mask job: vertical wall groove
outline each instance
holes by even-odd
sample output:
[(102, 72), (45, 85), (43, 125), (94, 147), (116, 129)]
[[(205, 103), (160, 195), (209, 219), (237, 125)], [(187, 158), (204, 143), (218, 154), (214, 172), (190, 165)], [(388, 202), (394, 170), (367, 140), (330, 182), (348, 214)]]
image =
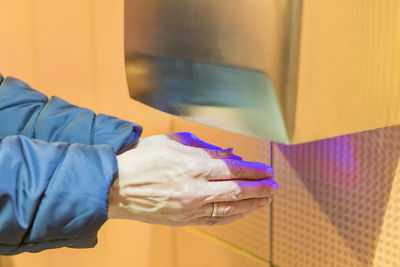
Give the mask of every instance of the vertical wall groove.
[(99, 75), (98, 64), (99, 64), (98, 59), (98, 47), (97, 42), (98, 44), (97, 31), (99, 30), (97, 26), (99, 25), (96, 22), (98, 13), (97, 10), (96, 0), (89, 0), (90, 10), (90, 25), (91, 43), (91, 47), (92, 47), (91, 51), (92, 71), (93, 89), (94, 105), (97, 109), (100, 104), (99, 93), (100, 88), (99, 87), (99, 79), (100, 79)]
[(39, 79), (37, 65), (38, 67), (37, 48), (37, 38), (36, 40), (37, 29), (35, 21), (35, 5), (34, 0), (29, 0), (29, 4), (30, 24), (31, 28), (30, 33), (31, 42), (32, 50), (31, 61), (33, 77), (33, 81), (32, 82), (35, 87), (40, 88), (40, 83)]
[[(270, 204), (269, 213), (269, 244), (269, 261), (271, 262), (271, 266), (273, 266), (273, 233), (274, 235), (273, 230), (273, 196)], [(273, 142), (270, 142), (270, 152), (269, 150), (270, 156), (270, 164), (273, 169), (274, 167), (273, 148)]]

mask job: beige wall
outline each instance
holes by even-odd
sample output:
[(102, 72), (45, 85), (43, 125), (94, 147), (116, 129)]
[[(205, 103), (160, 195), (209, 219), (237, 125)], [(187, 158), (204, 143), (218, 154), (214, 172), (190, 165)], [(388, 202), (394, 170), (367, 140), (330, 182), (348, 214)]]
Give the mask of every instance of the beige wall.
[[(174, 228), (149, 225), (130, 221), (108, 221), (100, 232), (98, 245), (93, 249), (80, 250), (63, 248), (35, 254), (26, 253), (11, 257), (0, 257), (0, 267), (95, 266), (185, 267), (190, 266), (268, 266), (271, 259), (279, 266), (400, 266), (400, 182), (400, 128), (394, 127), (300, 145), (292, 146), (273, 145), (273, 154), (270, 142), (229, 133), (178, 119), (144, 106), (130, 99), (125, 82), (123, 60), (123, 1), (89, 0), (56, 1), (52, 0), (22, 0), (14, 1), (0, 0), (1, 13), (0, 18), (0, 71), (4, 74), (21, 78), (47, 94), (59, 96), (73, 103), (139, 123), (144, 126), (144, 136), (173, 131), (190, 131), (207, 141), (225, 147), (234, 147), (235, 151), (246, 159), (266, 162), (274, 165), (281, 188), (280, 195), (274, 199), (272, 218), (269, 206), (231, 225), (214, 227)], [(273, 235), (269, 235), (272, 221)]]
[(400, 175), (400, 127), (392, 127), (293, 146), (273, 145), (273, 161), (277, 174), (277, 179), (283, 189), (274, 201), (273, 261), (280, 266), (400, 266), (400, 219), (399, 183)]
[(296, 107), (293, 140), (298, 143), (399, 124), (400, 118), (400, 1), (394, 0), (303, 0), (302, 14), (297, 89)]
[[(5, 76), (19, 77), (48, 95), (56, 95), (78, 105), (136, 122), (144, 126), (144, 136), (170, 132), (170, 116), (151, 109), (134, 101), (129, 98), (124, 77), (123, 44), (123, 1), (103, 1), (73, 0), (63, 1), (41, 0), (26, 0), (16, 1), (0, 0), (1, 13), (0, 18), (0, 72)], [(18, 256), (1, 258), (2, 265), (8, 267), (85, 266), (149, 266), (158, 262), (149, 252), (158, 246), (158, 242), (168, 242), (170, 235), (170, 229), (129, 221), (108, 221), (99, 233), (99, 243), (96, 248), (87, 250), (65, 249), (50, 250), (39, 254), (23, 254)], [(159, 250), (159, 256), (164, 252), (167, 261), (170, 256), (167, 249)]]

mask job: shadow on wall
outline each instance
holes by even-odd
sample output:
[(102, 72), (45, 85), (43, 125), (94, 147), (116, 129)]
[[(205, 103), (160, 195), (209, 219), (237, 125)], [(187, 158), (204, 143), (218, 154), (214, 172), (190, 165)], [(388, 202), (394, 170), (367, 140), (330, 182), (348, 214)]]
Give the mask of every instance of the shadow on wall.
[[(392, 186), (400, 156), (400, 127), (390, 127), (376, 130), (292, 146), (280, 145), (274, 145), (278, 151), (277, 160), (273, 165), (282, 168), (281, 178), (289, 180), (282, 183), (282, 188), (288, 181), (290, 184), (290, 176), (298, 178), (309, 192), (316, 205), (311, 208), (306, 204), (296, 206), (304, 210), (299, 213), (308, 213), (309, 222), (303, 221), (306, 217), (298, 218), (300, 224), (312, 224), (316, 232), (323, 233), (320, 237), (316, 236), (314, 242), (320, 247), (335, 247), (331, 244), (339, 239), (332, 240), (322, 238), (325, 229), (318, 229), (319, 226), (326, 225), (321, 222), (326, 216), (335, 229), (337, 235), (341, 237), (350, 253), (362, 266), (372, 266), (375, 252)], [(310, 227), (305, 230), (299, 227), (294, 234), (301, 236), (305, 239), (310, 235)], [(275, 224), (279, 225), (280, 208), (285, 208), (277, 205)], [(292, 187), (290, 194), (305, 194)], [(292, 172), (285, 176), (284, 163)], [(329, 260), (328, 255), (321, 255), (324, 261)], [(303, 246), (304, 252), (305, 254), (308, 246)], [(342, 252), (336, 252), (339, 259)], [(289, 230), (281, 229), (281, 233)]]
[(14, 265), (12, 261), (12, 258), (8, 256), (1, 256), (0, 259), (0, 267), (13, 267)]

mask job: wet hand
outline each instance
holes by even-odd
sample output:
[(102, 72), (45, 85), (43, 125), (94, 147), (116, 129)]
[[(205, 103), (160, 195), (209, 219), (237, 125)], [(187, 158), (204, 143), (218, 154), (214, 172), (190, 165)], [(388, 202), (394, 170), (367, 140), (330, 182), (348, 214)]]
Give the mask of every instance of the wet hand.
[[(175, 133), (175, 134), (155, 136), (145, 138), (134, 148), (118, 156), (119, 177), (110, 188), (109, 203), (109, 217), (139, 220), (143, 222), (178, 226), (185, 225), (209, 225), (229, 223), (241, 218), (253, 211), (266, 205), (269, 199), (278, 189), (278, 184), (272, 179), (274, 172), (268, 165), (256, 162), (248, 162), (233, 154), (231, 149), (224, 150), (220, 148), (204, 142), (190, 133)], [(214, 202), (218, 204), (213, 217)]]

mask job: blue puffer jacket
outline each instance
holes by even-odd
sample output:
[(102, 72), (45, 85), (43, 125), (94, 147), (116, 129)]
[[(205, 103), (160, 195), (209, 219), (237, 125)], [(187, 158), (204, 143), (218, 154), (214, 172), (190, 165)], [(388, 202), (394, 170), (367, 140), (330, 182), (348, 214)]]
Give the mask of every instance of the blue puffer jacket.
[(109, 188), (118, 172), (115, 154), (137, 143), (142, 131), (141, 127), (132, 123), (102, 114), (96, 116), (92, 111), (74, 106), (56, 97), (48, 100), (46, 96), (32, 89), (22, 81), (9, 77), (5, 79), (0, 75), (0, 254), (11, 255), (26, 251), (37, 252), (46, 249), (66, 246), (77, 248), (93, 247), (97, 242), (97, 232), (107, 218)]

